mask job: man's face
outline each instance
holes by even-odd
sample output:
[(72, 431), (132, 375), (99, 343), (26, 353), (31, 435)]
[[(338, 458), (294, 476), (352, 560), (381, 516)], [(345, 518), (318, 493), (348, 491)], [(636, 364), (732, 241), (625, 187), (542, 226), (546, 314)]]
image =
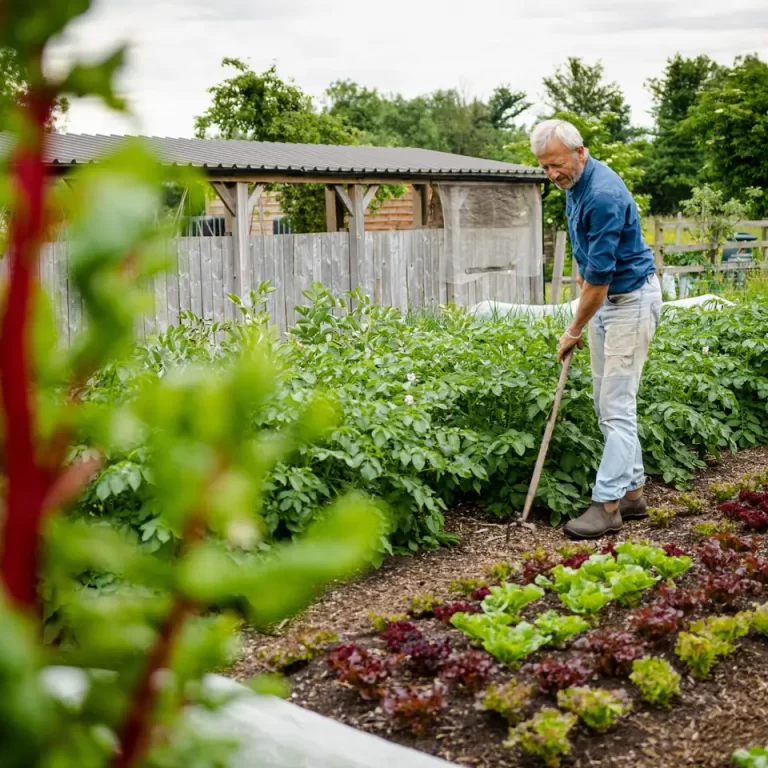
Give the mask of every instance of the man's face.
[(559, 189), (566, 190), (572, 188), (580, 179), (587, 161), (587, 156), (583, 146), (575, 150), (570, 149), (557, 139), (553, 139), (542, 153), (537, 156), (541, 166), (545, 171), (548, 177)]

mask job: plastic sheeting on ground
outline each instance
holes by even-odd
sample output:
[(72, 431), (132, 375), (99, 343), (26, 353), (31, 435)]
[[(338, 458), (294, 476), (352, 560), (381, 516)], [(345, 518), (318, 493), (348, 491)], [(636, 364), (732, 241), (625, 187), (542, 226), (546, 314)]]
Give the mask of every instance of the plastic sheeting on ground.
[[(208, 675), (204, 682), (209, 691), (233, 698), (217, 711), (196, 710), (190, 713), (191, 721), (197, 730), (225, 737), (233, 737), (240, 742), (240, 748), (229, 768), (393, 768), (449, 768), (454, 764), (393, 743), (330, 719), (278, 698), (256, 694), (233, 680), (216, 675)], [(51, 693), (74, 708), (85, 698), (90, 680), (83, 670), (65, 667), (51, 667), (43, 671), (43, 682)]]
[[(508, 304), (491, 301), (483, 301), (470, 308), (469, 312), (479, 319), (486, 319), (523, 316), (537, 317), (552, 316), (569, 320), (573, 318), (579, 303), (578, 299), (571, 302), (558, 305), (542, 305)], [(713, 294), (708, 294), (703, 296), (667, 302), (663, 303), (663, 310), (670, 310), (690, 308), (698, 306), (715, 310), (728, 306), (734, 306), (734, 303)]]

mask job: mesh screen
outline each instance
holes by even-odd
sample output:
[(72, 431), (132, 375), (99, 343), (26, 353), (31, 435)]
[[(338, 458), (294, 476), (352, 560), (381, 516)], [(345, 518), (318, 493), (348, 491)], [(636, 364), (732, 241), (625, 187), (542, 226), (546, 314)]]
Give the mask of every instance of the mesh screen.
[(531, 184), (439, 184), (438, 189), (440, 196), (445, 233), (445, 257), (442, 261), (443, 273), (442, 277), (446, 282), (461, 285), (475, 281), (487, 275), (506, 274), (516, 279), (529, 280), (542, 274), (543, 245), (542, 240), (541, 196), (539, 186)]

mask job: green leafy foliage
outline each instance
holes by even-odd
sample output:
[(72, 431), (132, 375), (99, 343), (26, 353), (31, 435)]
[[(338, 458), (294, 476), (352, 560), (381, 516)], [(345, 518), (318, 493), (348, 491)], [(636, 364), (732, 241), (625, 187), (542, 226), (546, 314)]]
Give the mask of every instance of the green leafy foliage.
[(519, 622), (519, 615), (501, 611), (492, 611), (478, 614), (456, 613), (451, 618), (452, 625), (480, 643), (486, 651), (504, 663), (513, 666), (545, 645), (561, 646), (566, 640), (587, 629), (588, 623), (579, 617), (571, 616), (560, 616), (551, 610), (537, 617), (533, 625), (526, 622)]
[(298, 636), (295, 642), (289, 646), (277, 649), (266, 654), (259, 654), (261, 658), (272, 668), (278, 671), (283, 671), (294, 666), (308, 662), (322, 653), (329, 644), (338, 642), (338, 635), (327, 630), (318, 629), (305, 632)]
[(731, 533), (736, 530), (735, 524), (728, 520), (722, 520), (717, 522), (703, 523), (697, 524), (693, 526), (693, 530), (701, 539), (708, 539), (718, 535)]
[(577, 57), (569, 57), (566, 63), (557, 69), (554, 75), (543, 79), (543, 83), (548, 107), (555, 113), (571, 113), (581, 118), (602, 118), (607, 120), (611, 141), (622, 142), (630, 138), (630, 109), (617, 83), (603, 83), (603, 66), (601, 62), (590, 65)]
[(570, 714), (565, 714), (553, 709), (542, 709), (531, 719), (520, 724), (510, 731), (510, 738), (504, 745), (509, 748), (519, 746), (525, 751), (542, 759), (548, 768), (558, 768), (561, 764), (561, 759), (570, 753), (571, 747), (568, 734), (578, 720), (577, 716)]
[(610, 577), (609, 582), (613, 597), (623, 604), (631, 606), (635, 605), (640, 601), (643, 591), (655, 585), (659, 579), (655, 577), (638, 565), (624, 565), (622, 569)]
[(579, 616), (568, 615), (564, 616), (552, 611), (548, 611), (536, 617), (534, 624), (538, 630), (550, 638), (549, 642), (556, 647), (562, 647), (568, 640), (586, 630), (590, 627), (589, 622)]
[(591, 616), (596, 615), (609, 602), (615, 597), (611, 588), (603, 584), (599, 584), (590, 580), (582, 578), (572, 584), (569, 592), (559, 595), (564, 605), (574, 612)]
[(667, 556), (663, 550), (647, 545), (626, 542), (616, 548), (618, 557), (608, 554), (593, 554), (576, 569), (570, 568), (561, 564), (550, 570), (551, 579), (540, 575), (535, 582), (541, 586), (550, 588), (559, 593), (561, 601), (571, 610), (580, 614), (595, 615), (609, 602), (614, 599), (628, 605), (633, 605), (639, 600), (642, 592), (657, 583), (658, 578), (649, 571), (655, 567), (662, 576), (669, 579), (691, 567), (691, 558)]
[(651, 556), (648, 563), (654, 568), (663, 579), (669, 581), (686, 572), (692, 567), (693, 563), (692, 559), (687, 555), (671, 556), (667, 555), (662, 552), (656, 551)]
[[(29, 86), (29, 76), (25, 66), (24, 60), (13, 47), (0, 47), (0, 130), (5, 130), (13, 126), (14, 116), (21, 102), (28, 92)], [(64, 96), (60, 96), (56, 100), (48, 125), (50, 129), (56, 128), (65, 117), (69, 109), (69, 100)]]
[(495, 563), (486, 570), (486, 575), (489, 581), (498, 583), (507, 581), (514, 576), (517, 570), (513, 564), (506, 561), (500, 561), (502, 562)]
[(756, 212), (763, 215), (768, 209), (768, 199), (765, 194), (768, 184), (768, 175), (756, 152), (768, 133), (768, 64), (755, 55), (739, 57), (732, 68), (721, 71), (707, 82), (690, 111), (685, 126), (687, 134), (704, 153), (706, 160), (703, 170), (704, 179), (718, 183), (726, 196), (740, 198), (747, 189), (757, 187), (763, 191)]
[(661, 528), (669, 528), (671, 521), (677, 514), (673, 508), (667, 507), (663, 507), (661, 508), (648, 508), (648, 514), (651, 522), (654, 527)]
[[(711, 260), (714, 259), (715, 253), (726, 240), (733, 235), (736, 223), (748, 218), (752, 203), (733, 199), (726, 200), (721, 190), (706, 184), (693, 188), (691, 198), (681, 202), (682, 211), (685, 216), (694, 220), (698, 225), (693, 231), (693, 235), (696, 240), (709, 244), (708, 252)], [(751, 188), (741, 193), (750, 201), (761, 196), (760, 190)]]
[(461, 577), (451, 581), (449, 588), (451, 592), (463, 595), (468, 596), (480, 588), (489, 586), (485, 580), (477, 578), (471, 578)]
[[(194, 120), (196, 135), (201, 138), (209, 137), (258, 141), (309, 144), (352, 145), (361, 143), (362, 134), (348, 123), (332, 114), (317, 112), (310, 97), (294, 84), (281, 79), (274, 65), (261, 74), (254, 72), (242, 59), (224, 58), (221, 65), (233, 68), (236, 74), (208, 90), (212, 97), (212, 105)], [(324, 184), (277, 184), (268, 186), (276, 190), (281, 209), (286, 213), (294, 230), (298, 232), (325, 232), (326, 222)], [(383, 184), (376, 193), (376, 201), (403, 194), (404, 188)]]
[[(536, 435), (543, 431), (558, 371), (549, 351), (560, 333), (554, 321), (530, 322), (515, 318), (480, 323), (455, 310), (438, 318), (404, 317), (392, 309), (371, 306), (366, 300), (338, 299), (316, 286), (290, 340), (273, 343), (283, 364), (276, 393), (259, 426), (272, 430), (295, 422), (320, 381), (331, 391), (341, 422), (318, 444), (302, 446), (269, 474), (264, 489), (266, 540), (301, 534), (330, 499), (333, 490), (357, 486), (387, 501), (394, 513), (391, 534), (381, 542), (381, 550), (404, 553), (450, 541), (443, 531), (443, 509), (465, 495), (481, 500), (492, 512), (504, 517), (522, 506), (535, 459)], [(768, 348), (758, 330), (768, 322), (768, 308), (758, 305), (708, 313), (695, 310), (667, 315), (655, 338), (639, 406), (640, 428), (649, 468), (671, 484), (684, 483), (708, 455), (768, 440), (768, 419), (764, 405), (768, 391)], [(580, 511), (603, 446), (594, 418), (586, 359), (575, 359), (566, 396), (566, 410), (554, 433), (537, 503), (548, 510), (553, 524)], [(223, 327), (224, 344), (215, 340), (212, 327), (189, 323), (141, 352), (142, 371), (100, 376), (88, 397), (103, 398), (116, 391), (130, 395), (135, 379), (201, 358), (221, 361), (235, 352), (241, 341)], [(523, 561), (524, 582), (558, 564), (551, 556), (547, 562)], [(129, 502), (149, 515), (152, 485), (146, 484), (139, 493), (150, 497)], [(703, 337), (711, 347), (709, 356), (698, 355)], [(147, 521), (135, 519), (130, 524), (138, 529)]]
[(521, 129), (515, 126), (515, 119), (530, 106), (525, 94), (502, 85), (495, 89), (487, 101), (476, 98), (468, 99), (457, 89), (441, 90), (409, 99), (399, 94), (388, 95), (348, 80), (333, 82), (326, 91), (326, 114), (356, 129), (361, 134), (361, 143), (383, 146), (417, 147), (476, 157), (512, 161), (506, 146), (521, 134)]
[[(175, 329), (136, 353), (133, 334), (137, 316), (147, 307), (146, 285), (167, 266), (164, 237), (157, 225), (168, 181), (200, 183), (193, 173), (168, 174), (140, 141), (127, 141), (76, 174), (63, 216), (69, 247), (66, 277), (83, 302), (82, 329), (69, 345), (58, 343), (50, 304), (36, 280), (38, 252), (53, 204), (45, 178), (44, 137), (57, 99), (66, 93), (99, 97), (112, 107), (121, 106), (112, 85), (123, 56), (119, 50), (94, 63), (75, 62), (59, 81), (46, 80), (41, 63), (49, 39), (91, 6), (87, 0), (24, 4), (14, 1), (0, 12), (0, 46), (13, 45), (27, 88), (17, 123), (19, 162), (2, 167), (2, 187), (12, 189), (10, 226), (16, 237), (2, 317), (2, 364), (22, 386), (9, 389), (3, 376), (2, 455), (20, 458), (4, 464), (2, 535), (0, 551), (0, 658), (2, 763), (9, 766), (229, 764), (237, 740), (207, 735), (190, 727), (196, 710), (222, 705), (203, 682), (206, 675), (233, 662), (236, 634), (245, 618), (259, 628), (292, 616), (330, 583), (356, 575), (370, 563), (388, 528), (384, 508), (361, 495), (329, 493), (296, 540), (263, 547), (265, 487), (279, 464), (333, 428), (336, 414), (327, 401), (308, 390), (294, 405), (294, 418), (279, 429), (264, 426), (279, 388), (281, 359), (263, 325), (245, 323), (231, 330), (225, 351), (209, 343), (211, 330)], [(49, 667), (81, 667), (85, 695), (81, 703), (64, 702), (43, 679)], [(301, 655), (314, 654), (329, 636), (302, 637)], [(48, 620), (44, 634), (57, 642), (43, 650), (40, 618)], [(252, 686), (275, 693), (278, 687), (262, 679)], [(76, 505), (78, 495), (95, 473), (96, 478)]]
[(676, 500), (678, 504), (682, 506), (685, 511), (684, 513), (688, 515), (696, 515), (702, 513), (706, 508), (706, 501), (694, 493), (683, 493)]
[(731, 500), (740, 490), (740, 483), (718, 482), (710, 483), (710, 489), (718, 502), (725, 502)]
[(768, 603), (763, 603), (765, 604), (755, 606), (752, 616), (752, 627), (761, 635), (768, 638)]
[(768, 768), (768, 747), (753, 747), (749, 749), (740, 749), (735, 751), (732, 756), (732, 763), (739, 768)]
[(672, 700), (680, 694), (680, 676), (666, 659), (658, 657), (647, 657), (633, 662), (632, 671), (630, 679), (639, 689), (645, 701), (654, 706), (670, 708)]
[(706, 149), (694, 142), (686, 130), (685, 121), (691, 108), (695, 106), (699, 93), (723, 69), (705, 54), (690, 59), (677, 54), (668, 60), (662, 77), (650, 79), (647, 84), (653, 99), (652, 115), (654, 119), (652, 139), (644, 158), (646, 173), (640, 187), (641, 191), (650, 195), (651, 201), (650, 211), (654, 215), (669, 215), (677, 212), (681, 201), (689, 197), (692, 189), (699, 181), (706, 159)]
[(409, 613), (415, 617), (419, 617), (431, 615), (435, 607), (442, 605), (442, 600), (433, 594), (429, 593), (422, 593), (410, 597), (409, 602)]
[(558, 692), (557, 699), (558, 706), (576, 714), (584, 723), (588, 727), (600, 733), (604, 733), (621, 717), (632, 710), (631, 704), (626, 697), (610, 691), (585, 687), (578, 687), (568, 689)]
[(369, 611), (368, 613), (368, 617), (375, 631), (379, 633), (384, 632), (387, 628), (389, 624), (393, 624), (407, 620), (407, 614), (403, 613), (399, 614), (391, 614), (388, 616), (380, 615)]
[(526, 585), (522, 587), (511, 583), (505, 583), (500, 586), (490, 586), (490, 595), (483, 600), (482, 609), (486, 614), (493, 615), (501, 613), (511, 615), (515, 621), (519, 616), (520, 611), (527, 605), (543, 597), (544, 590), (534, 585)]
[(721, 657), (729, 655), (733, 652), (733, 646), (728, 642), (710, 635), (699, 635), (683, 632), (679, 636), (675, 651), (678, 656), (688, 667), (693, 676), (702, 680), (707, 678), (713, 666)]
[(531, 686), (524, 686), (514, 679), (500, 686), (493, 684), (487, 688), (482, 698), (482, 705), (483, 709), (497, 713), (507, 720), (512, 727), (525, 720), (530, 707), (533, 690)]
[(522, 622), (513, 627), (500, 627), (489, 632), (483, 642), (483, 648), (501, 662), (513, 668), (520, 662), (549, 642), (549, 638), (527, 622)]
[(463, 632), (470, 637), (477, 641), (484, 642), (494, 634), (499, 631), (507, 627), (513, 621), (513, 617), (507, 614), (499, 614), (489, 615), (484, 613), (476, 614), (470, 614), (462, 612), (458, 612), (451, 617), (450, 622), (453, 626)]
[(739, 638), (747, 635), (755, 617), (752, 612), (741, 612), (732, 616), (712, 616), (690, 624), (690, 632), (703, 636), (709, 635), (725, 642), (732, 643)]
[(661, 548), (642, 543), (626, 542), (616, 548), (619, 563), (626, 564), (634, 564), (646, 569), (655, 569), (664, 580), (672, 579), (690, 569), (693, 563), (690, 557), (683, 555), (673, 556), (669, 555)]

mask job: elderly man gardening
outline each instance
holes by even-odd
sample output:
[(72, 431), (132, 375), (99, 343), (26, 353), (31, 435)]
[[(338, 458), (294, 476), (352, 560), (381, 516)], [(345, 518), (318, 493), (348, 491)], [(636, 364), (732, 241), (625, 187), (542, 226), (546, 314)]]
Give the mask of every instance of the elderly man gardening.
[(550, 120), (536, 125), (531, 137), (531, 147), (551, 181), (566, 192), (566, 210), (573, 253), (578, 264), (582, 293), (574, 320), (559, 341), (558, 362), (575, 346), (583, 348), (582, 331), (588, 325), (594, 389), (594, 403), (605, 446), (588, 510), (565, 526), (565, 533), (573, 539), (595, 538), (620, 529), (623, 521), (645, 517), (648, 511), (643, 495), (645, 476), (637, 428), (636, 397), (651, 341), (659, 321), (662, 297), (651, 250), (644, 241), (637, 206), (623, 181), (612, 169), (590, 156), (576, 127), (566, 121)]

